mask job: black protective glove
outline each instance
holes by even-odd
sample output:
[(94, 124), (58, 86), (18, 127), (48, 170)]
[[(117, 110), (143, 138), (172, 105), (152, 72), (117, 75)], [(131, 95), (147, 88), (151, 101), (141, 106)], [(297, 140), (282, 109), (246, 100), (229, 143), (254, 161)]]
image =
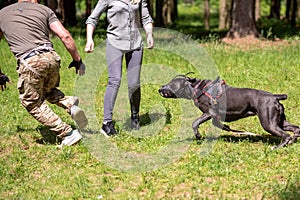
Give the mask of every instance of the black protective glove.
[(85, 65), (82, 61), (82, 59), (79, 60), (81, 61), (76, 61), (74, 60), (70, 63), (68, 68), (70, 68), (75, 67), (76, 71), (76, 74), (78, 74), (78, 71), (80, 76), (81, 76), (85, 74)]

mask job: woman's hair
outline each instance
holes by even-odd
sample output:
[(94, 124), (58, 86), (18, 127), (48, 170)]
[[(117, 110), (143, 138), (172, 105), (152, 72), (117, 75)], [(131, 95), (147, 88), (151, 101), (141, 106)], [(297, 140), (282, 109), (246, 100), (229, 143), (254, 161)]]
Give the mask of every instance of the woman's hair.
[(141, 3), (139, 2), (142, 0), (130, 0), (130, 3), (135, 4)]

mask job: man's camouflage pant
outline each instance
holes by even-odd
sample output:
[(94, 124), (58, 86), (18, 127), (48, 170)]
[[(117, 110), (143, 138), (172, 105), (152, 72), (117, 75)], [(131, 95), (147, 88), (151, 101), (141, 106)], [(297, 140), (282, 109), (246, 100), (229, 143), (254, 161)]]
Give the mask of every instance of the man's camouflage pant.
[(67, 110), (68, 111), (72, 105), (73, 97), (69, 96), (65, 96), (57, 87), (59, 86), (60, 78), (59, 72), (60, 68), (60, 63), (61, 59), (59, 55), (54, 51), (38, 54), (27, 59), (18, 59), (18, 65), (17, 70), (19, 74), (19, 78), (17, 86), (19, 91), (19, 96), (22, 106), (38, 121), (42, 124), (50, 128), (50, 130), (56, 133), (59, 137), (63, 137), (72, 130), (71, 126), (62, 121), (60, 117), (52, 111), (50, 107), (46, 104), (45, 100), (53, 104), (55, 104)]

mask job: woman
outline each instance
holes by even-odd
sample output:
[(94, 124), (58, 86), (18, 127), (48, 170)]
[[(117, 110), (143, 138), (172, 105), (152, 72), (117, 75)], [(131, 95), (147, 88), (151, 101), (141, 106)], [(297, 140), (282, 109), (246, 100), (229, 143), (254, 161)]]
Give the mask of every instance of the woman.
[(104, 135), (109, 136), (117, 134), (113, 124), (113, 110), (116, 99), (122, 76), (122, 60), (125, 56), (128, 81), (128, 88), (131, 111), (131, 128), (137, 130), (139, 129), (140, 125), (139, 112), (141, 92), (140, 89), (140, 75), (143, 53), (143, 41), (139, 29), (142, 25), (146, 31), (147, 41), (147, 48), (151, 50), (154, 46), (152, 31), (153, 27), (153, 21), (148, 10), (146, 0), (99, 0), (95, 8), (86, 21), (87, 27), (87, 42), (85, 48), (86, 53), (92, 52), (94, 48), (93, 35), (95, 28), (102, 13), (107, 12), (107, 22), (108, 20), (106, 47), (106, 57), (108, 68), (108, 82), (104, 99), (104, 110), (103, 123), (101, 131)]

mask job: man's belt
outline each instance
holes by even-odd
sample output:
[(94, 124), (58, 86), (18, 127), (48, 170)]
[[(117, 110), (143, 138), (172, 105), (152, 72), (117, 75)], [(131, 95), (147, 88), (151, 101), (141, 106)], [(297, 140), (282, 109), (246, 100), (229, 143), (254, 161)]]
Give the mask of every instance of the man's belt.
[(32, 51), (23, 58), (25, 60), (30, 58), (36, 55), (48, 52), (51, 50), (48, 49), (40, 49), (38, 50), (34, 50)]

